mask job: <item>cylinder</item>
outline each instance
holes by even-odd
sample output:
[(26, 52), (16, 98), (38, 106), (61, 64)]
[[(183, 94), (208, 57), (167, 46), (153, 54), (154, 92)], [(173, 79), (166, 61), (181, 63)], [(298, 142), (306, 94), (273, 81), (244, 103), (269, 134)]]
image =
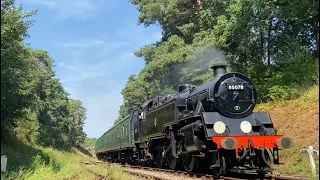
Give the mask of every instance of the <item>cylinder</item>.
[(191, 124), (185, 126), (181, 128), (181, 132), (183, 135), (183, 140), (185, 149), (189, 152), (198, 152), (202, 151), (205, 147), (204, 145), (205, 145), (204, 141), (201, 138), (201, 134), (205, 133), (204, 132), (202, 128), (201, 128), (203, 125), (199, 120)]

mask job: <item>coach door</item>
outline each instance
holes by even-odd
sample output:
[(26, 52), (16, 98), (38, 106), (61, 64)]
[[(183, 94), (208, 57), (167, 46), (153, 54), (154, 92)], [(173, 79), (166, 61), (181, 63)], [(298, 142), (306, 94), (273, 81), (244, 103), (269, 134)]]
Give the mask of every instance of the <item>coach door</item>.
[(133, 112), (133, 120), (132, 118), (133, 123), (133, 127), (132, 131), (133, 139), (135, 142), (140, 140), (139, 137), (140, 122), (139, 117), (139, 111), (137, 110)]

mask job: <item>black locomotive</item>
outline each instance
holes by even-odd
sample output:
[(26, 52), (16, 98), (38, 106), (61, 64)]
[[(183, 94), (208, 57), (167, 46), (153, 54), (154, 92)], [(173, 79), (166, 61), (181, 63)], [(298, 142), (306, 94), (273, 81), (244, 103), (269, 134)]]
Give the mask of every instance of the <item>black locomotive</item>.
[[(240, 73), (234, 72), (226, 73), (226, 64), (217, 64), (212, 67), (214, 74), (214, 79), (210, 82), (199, 87), (188, 84), (179, 85), (179, 92), (175, 94), (168, 94), (154, 97), (140, 106), (137, 110), (133, 111), (129, 117), (129, 125), (128, 130), (132, 139), (130, 147), (122, 148), (108, 152), (98, 153), (99, 157), (111, 160), (121, 160), (128, 163), (149, 166), (155, 165), (160, 168), (168, 167), (171, 169), (176, 169), (182, 166), (187, 171), (193, 171), (197, 169), (205, 169), (209, 170), (218, 176), (233, 171), (253, 170), (263, 175), (271, 170), (271, 156), (273, 156), (273, 163), (279, 163), (278, 150), (292, 147), (292, 141), (288, 138), (278, 135), (275, 130), (269, 114), (264, 112), (253, 112), (257, 101), (257, 92), (255, 87), (248, 77)], [(109, 154), (117, 152), (117, 156), (109, 156)]]

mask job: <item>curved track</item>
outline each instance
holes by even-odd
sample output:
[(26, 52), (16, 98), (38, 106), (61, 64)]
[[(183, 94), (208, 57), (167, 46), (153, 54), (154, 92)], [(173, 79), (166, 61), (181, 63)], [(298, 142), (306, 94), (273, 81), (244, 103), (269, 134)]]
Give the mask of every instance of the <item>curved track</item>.
[[(126, 172), (136, 176), (139, 176), (151, 178), (157, 180), (173, 180), (172, 177), (176, 177), (179, 179), (189, 180), (190, 179), (216, 180), (239, 180), (250, 179), (255, 180), (253, 179), (260, 180), (258, 179), (267, 180), (308, 180), (309, 178), (304, 176), (296, 175), (283, 175), (281, 174), (267, 175), (263, 178), (259, 178), (256, 174), (247, 174), (231, 173), (230, 176), (221, 176), (218, 178), (213, 175), (207, 174), (189, 172), (178, 170), (163, 169), (157, 168), (138, 166), (126, 165), (122, 165), (122, 166)], [(119, 163), (113, 163), (98, 161), (92, 163), (100, 163), (108, 165), (112, 164), (116, 164), (119, 165)], [(167, 177), (162, 175), (156, 175), (157, 173), (161, 173), (170, 175), (170, 178)]]

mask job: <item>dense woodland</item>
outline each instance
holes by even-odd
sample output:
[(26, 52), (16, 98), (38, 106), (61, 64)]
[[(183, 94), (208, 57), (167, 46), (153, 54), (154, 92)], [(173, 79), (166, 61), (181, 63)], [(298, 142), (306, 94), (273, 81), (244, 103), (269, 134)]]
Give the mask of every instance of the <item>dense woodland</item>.
[(58, 148), (65, 148), (82, 143), (87, 135), (83, 131), (86, 110), (83, 106), (81, 101), (69, 98), (69, 94), (65, 91), (60, 82), (56, 77), (53, 68), (54, 62), (45, 50), (32, 49), (26, 42), (28, 35), (28, 29), (33, 22), (30, 18), (37, 12), (23, 12), (21, 6), (16, 6), (14, 0), (1, 0), (1, 143), (10, 143), (13, 138), (17, 138), (23, 142)]
[[(156, 95), (171, 92), (176, 92), (178, 84), (190, 83), (195, 85), (199, 85), (212, 79), (213, 75), (209, 66), (217, 59), (225, 59), (229, 65), (228, 70), (242, 72), (251, 78), (258, 90), (260, 102), (274, 101), (293, 98), (308, 87), (319, 83), (319, 45), (319, 2), (315, 0), (274, 0), (270, 1), (260, 0), (154, 0), (150, 1), (140, 0), (130, 0), (140, 13), (138, 23), (146, 27), (153, 26), (160, 26), (162, 30), (162, 36), (161, 40), (145, 46), (135, 52), (136, 56), (144, 59), (145, 67), (139, 74), (130, 76), (126, 85), (122, 91), (124, 102), (120, 109), (119, 118), (126, 115), (146, 100)], [(83, 130), (86, 111), (79, 100), (71, 99), (56, 77), (53, 69), (54, 63), (46, 51), (33, 49), (25, 42), (28, 37), (28, 28), (33, 24), (32, 17), (36, 12), (22, 12), (22, 8), (16, 6), (14, 0), (1, 0), (1, 142), (6, 142), (13, 136), (25, 142), (61, 148), (82, 143), (86, 136)]]
[(144, 59), (146, 64), (140, 74), (130, 76), (126, 85), (122, 92), (124, 102), (120, 109), (119, 119), (127, 114), (153, 96), (169, 92), (177, 92), (178, 84), (190, 83), (196, 86), (213, 79), (213, 74), (210, 70), (210, 66), (217, 59), (225, 59), (228, 64), (228, 71), (237, 71), (245, 74), (251, 78), (258, 90), (259, 96), (259, 103), (293, 98), (310, 86), (319, 83), (319, 44), (319, 0), (313, 0), (198, 0), (154, 0), (150, 1), (140, 0), (130, 0), (140, 13), (138, 23), (147, 27), (155, 25), (162, 28), (162, 38), (157, 42), (143, 47), (135, 52), (136, 56)]

